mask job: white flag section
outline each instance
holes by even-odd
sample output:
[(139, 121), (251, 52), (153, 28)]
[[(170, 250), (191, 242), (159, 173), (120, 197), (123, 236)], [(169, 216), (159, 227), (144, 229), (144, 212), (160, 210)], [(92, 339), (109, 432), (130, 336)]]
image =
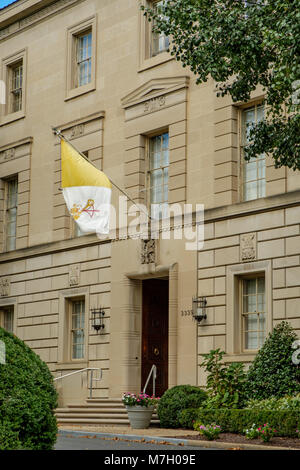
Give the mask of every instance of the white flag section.
[(61, 139), (61, 155), (62, 185), (63, 195), (67, 206), (70, 213), (82, 232), (86, 233), (109, 234), (109, 229), (110, 208), (111, 194), (111, 184), (107, 176), (82, 157), (74, 148), (63, 139)]

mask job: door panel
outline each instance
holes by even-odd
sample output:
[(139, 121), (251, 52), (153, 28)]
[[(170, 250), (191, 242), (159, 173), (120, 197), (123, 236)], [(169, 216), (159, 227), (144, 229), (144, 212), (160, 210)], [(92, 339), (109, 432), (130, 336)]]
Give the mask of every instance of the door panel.
[[(169, 284), (167, 280), (153, 279), (143, 281), (143, 309), (142, 332), (142, 389), (143, 389), (153, 364), (157, 366), (157, 374), (155, 395), (160, 397), (168, 387), (168, 296)], [(152, 376), (147, 388), (146, 393), (152, 395), (153, 391), (152, 384)]]

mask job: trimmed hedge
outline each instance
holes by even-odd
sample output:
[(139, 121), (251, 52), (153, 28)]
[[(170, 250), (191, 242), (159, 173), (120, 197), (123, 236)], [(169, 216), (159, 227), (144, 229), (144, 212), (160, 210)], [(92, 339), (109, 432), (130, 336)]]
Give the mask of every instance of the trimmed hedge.
[(53, 448), (57, 434), (57, 424), (54, 410), (57, 405), (57, 393), (53, 384), (53, 377), (46, 364), (25, 343), (15, 336), (0, 328), (0, 339), (5, 345), (6, 355), (4, 364), (0, 363), (0, 450), (28, 449), (33, 450), (49, 450)]
[(179, 421), (184, 425), (189, 427), (189, 429), (193, 429), (193, 422), (198, 421), (205, 425), (215, 423), (221, 426), (223, 432), (237, 433), (242, 434), (245, 429), (250, 428), (253, 424), (260, 425), (267, 423), (272, 427), (276, 429), (278, 436), (296, 437), (296, 429), (299, 429), (300, 423), (300, 411), (292, 410), (265, 410), (243, 409), (190, 409), (185, 410), (180, 413)]
[(161, 427), (172, 428), (176, 428), (180, 427), (179, 420), (179, 415), (181, 410), (193, 407), (194, 408), (198, 408), (203, 405), (203, 404), (207, 398), (207, 393), (198, 387), (189, 385), (179, 385), (173, 387), (165, 392), (159, 401), (157, 412), (160, 422)]

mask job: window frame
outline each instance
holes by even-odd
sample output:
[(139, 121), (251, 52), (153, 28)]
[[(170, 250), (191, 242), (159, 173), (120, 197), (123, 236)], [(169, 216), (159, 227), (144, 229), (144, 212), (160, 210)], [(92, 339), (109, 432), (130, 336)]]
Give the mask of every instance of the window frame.
[[(5, 96), (6, 103), (3, 105), (0, 120), (0, 126), (20, 119), (25, 117), (26, 95), (26, 86), (27, 64), (27, 47), (7, 57), (2, 60), (2, 79), (6, 85)], [(15, 111), (11, 110), (11, 82), (12, 70), (18, 63), (22, 63), (22, 92), (21, 105), (19, 110)]]
[[(239, 138), (239, 178), (240, 182), (239, 187), (239, 202), (245, 202), (254, 201), (266, 197), (266, 155), (263, 155), (261, 158), (253, 159), (249, 162), (245, 162), (243, 154), (243, 149), (245, 145), (244, 138), (244, 131), (243, 118), (244, 112), (253, 108), (254, 108), (255, 112), (255, 116), (257, 117), (257, 109), (261, 107), (263, 108), (264, 116), (265, 114), (265, 107), (261, 100), (257, 100), (247, 104), (239, 108), (239, 121), (238, 126), (239, 130), (238, 134)], [(245, 167), (250, 163), (256, 163), (256, 174), (257, 178), (253, 180), (250, 180), (245, 183), (244, 179), (245, 175)], [(246, 198), (244, 190), (245, 190), (245, 185), (251, 182), (256, 182), (256, 198)], [(258, 171), (258, 161), (264, 161), (264, 178), (259, 178)], [(264, 195), (258, 197), (258, 181), (264, 181)]]
[[(11, 333), (14, 333), (15, 331), (15, 305), (13, 304), (8, 304), (6, 305), (0, 305), (0, 326), (7, 331)], [(10, 330), (6, 329), (5, 326), (5, 313), (7, 313), (9, 311), (12, 315), (12, 329)]]
[[(18, 209), (18, 174), (3, 179), (4, 183), (4, 225), (3, 229), (4, 229), (3, 235), (4, 239), (3, 240), (4, 252), (9, 252), (17, 250), (16, 249), (17, 235), (17, 229)], [(9, 188), (9, 184), (14, 181), (17, 189), (16, 194), (17, 199), (15, 209), (16, 209), (15, 224), (16, 225), (14, 237), (9, 237), (10, 238), (14, 238), (14, 248), (10, 249), (8, 248), (8, 234), (7, 230), (8, 226), (8, 221), (7, 219), (8, 215), (8, 211), (12, 209), (8, 207)]]
[(226, 354), (235, 358), (239, 356), (244, 359), (251, 361), (258, 351), (255, 350), (243, 350), (242, 346), (241, 317), (241, 309), (240, 280), (245, 278), (256, 277), (262, 275), (265, 279), (265, 284), (266, 336), (272, 331), (273, 313), (272, 284), (272, 260), (267, 260), (263, 261), (254, 261), (250, 263), (242, 263), (226, 267), (226, 291), (227, 295), (226, 310)]
[[(67, 39), (66, 82), (66, 92), (65, 101), (93, 91), (96, 89), (96, 77), (97, 37), (97, 15), (94, 15), (72, 26), (67, 29)], [(83, 85), (77, 86), (77, 52), (78, 38), (88, 32), (90, 32), (92, 36), (91, 43), (91, 81)]]
[[(140, 31), (139, 38), (139, 65), (138, 72), (142, 72), (148, 69), (159, 65), (166, 62), (174, 60), (173, 56), (165, 50), (153, 56), (151, 54), (152, 20), (150, 23), (138, 6), (139, 10), (139, 16), (140, 20), (139, 31)], [(142, 5), (146, 7), (151, 7), (153, 3), (157, 3), (160, 0), (142, 0)], [(170, 38), (169, 40), (169, 48), (170, 46)]]
[[(152, 188), (150, 184), (152, 171), (151, 168), (151, 159), (150, 150), (151, 140), (156, 137), (163, 136), (164, 134), (168, 134), (168, 165), (156, 169), (158, 170), (163, 170), (168, 167), (168, 173), (167, 190), (168, 196), (167, 201), (160, 202), (155, 204), (166, 205), (168, 208), (169, 200), (169, 186), (170, 178), (169, 180), (170, 160), (170, 135), (168, 128), (161, 130), (157, 132), (146, 136), (146, 169), (147, 167), (146, 176), (145, 186), (146, 192), (146, 203), (148, 210), (151, 215), (151, 217), (155, 217), (155, 214), (151, 212), (152, 198), (151, 190)], [(164, 187), (165, 185), (163, 181), (162, 188), (162, 192), (164, 195)], [(158, 220), (160, 220), (163, 218), (160, 210), (160, 214)], [(162, 156), (160, 159), (160, 164), (162, 161)], [(166, 211), (162, 208), (163, 212)], [(163, 180), (164, 182), (164, 175)]]
[[(81, 297), (69, 299), (68, 317), (69, 333), (69, 356), (71, 361), (83, 361), (86, 357), (86, 305), (85, 298), (81, 296)], [(79, 302), (82, 303), (83, 301), (84, 306), (83, 317), (84, 321), (83, 322), (83, 327), (79, 328), (74, 328), (73, 325), (74, 308), (74, 304)], [(83, 355), (80, 357), (74, 357), (73, 350), (74, 344), (78, 344), (73, 341), (74, 336), (74, 332), (79, 330), (83, 332), (83, 343), (77, 343), (82, 345)], [(82, 312), (80, 309), (80, 317), (82, 316)]]
[[(239, 312), (240, 334), (240, 350), (245, 353), (251, 353), (255, 352), (255, 353), (259, 350), (262, 345), (258, 346), (258, 348), (254, 349), (246, 347), (245, 315), (247, 315), (251, 312), (244, 312), (244, 285), (245, 281), (249, 280), (253, 280), (264, 279), (264, 305), (265, 307), (264, 312), (257, 312), (258, 314), (263, 313), (264, 315), (265, 323), (264, 338), (263, 343), (267, 337), (266, 324), (267, 313), (266, 304), (266, 284), (265, 275), (262, 271), (257, 273), (254, 273), (239, 277)], [(262, 330), (255, 330), (255, 333), (258, 333)], [(256, 288), (256, 298), (258, 293)], [(257, 338), (257, 342), (259, 343), (259, 338)], [(257, 281), (256, 286), (257, 288)]]

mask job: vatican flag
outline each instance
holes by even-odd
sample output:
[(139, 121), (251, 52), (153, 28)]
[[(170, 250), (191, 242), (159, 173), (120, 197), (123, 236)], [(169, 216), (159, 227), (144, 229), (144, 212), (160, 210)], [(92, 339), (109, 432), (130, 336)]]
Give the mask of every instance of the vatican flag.
[(109, 228), (110, 207), (111, 195), (111, 182), (105, 174), (90, 163), (65, 140), (61, 137), (61, 159), (62, 181), (62, 189), (64, 198), (69, 211), (71, 215), (78, 225), (81, 231), (85, 233), (109, 234)]

